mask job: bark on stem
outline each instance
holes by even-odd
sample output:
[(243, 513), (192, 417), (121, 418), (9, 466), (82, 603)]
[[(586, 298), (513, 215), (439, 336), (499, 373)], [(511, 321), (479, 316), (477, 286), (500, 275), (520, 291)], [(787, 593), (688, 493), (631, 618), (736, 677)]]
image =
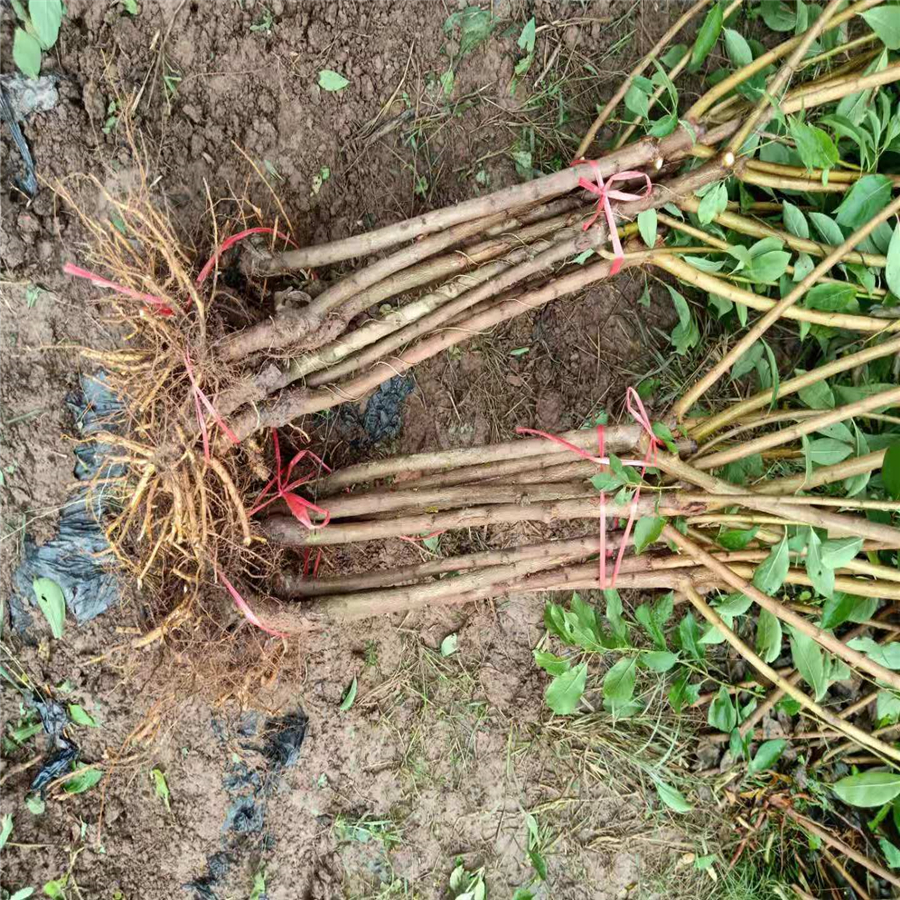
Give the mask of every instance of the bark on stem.
[[(832, 245), (798, 237), (769, 225), (756, 219), (751, 219), (734, 212), (726, 211), (716, 216), (713, 221), (722, 226), (746, 235), (762, 238), (771, 236), (783, 241), (786, 245), (799, 252), (803, 252), (816, 257), (824, 257), (834, 250), (836, 245)], [(846, 261), (868, 266), (883, 268), (886, 264), (886, 257), (878, 254), (852, 252), (843, 257)], [(699, 202), (694, 196), (684, 196), (679, 202), (679, 207), (685, 211), (696, 213), (699, 207)]]
[(526, 506), (538, 502), (573, 499), (597, 494), (591, 487), (583, 482), (552, 485), (535, 485), (519, 487), (502, 485), (472, 485), (426, 489), (404, 488), (373, 494), (339, 495), (328, 502), (327, 508), (332, 520), (413, 509), (449, 508), (454, 509), (469, 505), (516, 504)]
[[(838, 656), (849, 664), (896, 689), (900, 688), (900, 675), (880, 665), (861, 653), (846, 646), (838, 639), (762, 592), (735, 572), (670, 525), (663, 527), (662, 535), (732, 588), (750, 598), (758, 605), (795, 629), (813, 639), (824, 648)], [(768, 678), (776, 674), (770, 667), (766, 666)], [(896, 759), (900, 760), (900, 751), (895, 751)], [(834, 716), (835, 723), (842, 721)], [(785, 684), (777, 683), (786, 689)], [(719, 624), (721, 619), (716, 614)]]
[[(592, 498), (539, 502), (524, 506), (509, 504), (474, 507), (430, 514), (411, 515), (397, 518), (344, 524), (332, 524), (325, 528), (310, 530), (291, 516), (273, 516), (261, 521), (261, 530), (267, 538), (277, 544), (296, 547), (321, 546), (358, 542), (487, 525), (527, 521), (541, 522), (546, 524), (571, 519), (601, 519), (600, 497)], [(676, 505), (659, 505), (656, 496), (642, 496), (637, 503), (638, 515), (679, 515), (685, 511)], [(631, 506), (619, 507), (607, 501), (604, 514), (608, 519), (627, 516)]]
[[(484, 446), (429, 452), (389, 458), (345, 467), (315, 482), (316, 496), (325, 497), (346, 487), (409, 472), (454, 469), (458, 467), (505, 461), (512, 459), (534, 459), (534, 466), (547, 459), (557, 463), (567, 460), (571, 450), (540, 437), (518, 439)], [(606, 429), (605, 438), (607, 449), (617, 454), (637, 447), (643, 430), (640, 425), (613, 425)], [(594, 430), (576, 429), (557, 435), (563, 440), (582, 450), (594, 452), (597, 446), (597, 435)]]
[[(781, 383), (778, 390), (779, 398), (795, 393), (809, 386), (846, 371), (852, 370), (869, 362), (896, 353), (900, 353), (900, 336), (851, 354), (841, 357)], [(723, 412), (702, 420), (691, 431), (691, 435), (699, 441), (717, 431), (724, 426), (757, 409), (763, 408), (770, 404), (773, 396), (773, 391), (769, 389), (760, 392), (745, 400), (729, 405)]]
[(415, 321), (379, 340), (374, 345), (339, 364), (312, 376), (307, 382), (311, 387), (331, 382), (374, 362), (419, 337), (423, 336), (479, 303), (495, 296), (523, 281), (548, 270), (583, 251), (604, 244), (607, 236), (605, 227), (594, 227), (585, 232), (580, 229), (568, 229), (558, 242), (539, 252), (535, 252), (534, 248), (524, 248), (515, 255), (509, 266), (482, 284), (464, 292)]
[(764, 495), (781, 494), (799, 490), (809, 490), (881, 468), (886, 451), (881, 449), (862, 456), (817, 469), (808, 477), (804, 474), (789, 476), (769, 481), (754, 487), (755, 492)]
[(782, 316), (791, 308), (824, 276), (861, 242), (867, 238), (878, 226), (900, 210), (900, 197), (898, 197), (828, 254), (806, 277), (759, 319), (714, 367), (703, 375), (698, 382), (682, 396), (673, 409), (678, 419), (682, 419), (686, 411), (729, 370), (738, 359)]
[[(434, 211), (360, 235), (325, 244), (286, 252), (275, 258), (272, 264), (280, 269), (300, 269), (325, 265), (370, 254), (426, 234), (431, 234), (461, 223), (483, 218), (513, 208), (527, 205), (565, 194), (577, 187), (580, 178), (594, 179), (594, 168), (585, 163), (449, 207)], [(694, 137), (683, 127), (662, 140), (646, 138), (618, 152), (607, 155), (596, 162), (604, 179), (622, 170), (642, 168), (660, 157), (665, 159), (691, 146), (695, 140), (702, 140), (704, 129), (698, 125)]]
[[(507, 564), (526, 559), (558, 557), (577, 560), (600, 551), (600, 536), (591, 535), (579, 538), (547, 542), (436, 559), (393, 569), (350, 575), (314, 579), (304, 578), (299, 571), (281, 575), (276, 585), (276, 593), (285, 597), (321, 596), (384, 587), (435, 575)], [(610, 551), (619, 547), (619, 537), (611, 533), (607, 536), (606, 545)]]
[(860, 414), (872, 411), (883, 406), (887, 407), (900, 404), (900, 386), (837, 408), (814, 418), (799, 422), (795, 425), (731, 448), (707, 455), (694, 461), (695, 468), (702, 470), (717, 468), (735, 460), (779, 446)]
[(709, 4), (710, 0), (698, 0), (680, 17), (675, 21), (648, 53), (628, 75), (622, 82), (597, 116), (580, 143), (575, 155), (575, 159), (583, 158), (600, 129), (628, 91), (634, 79), (647, 69), (660, 52), (664, 49), (685, 25), (705, 7)]
[[(502, 224), (511, 229), (518, 226), (519, 221), (504, 211), (484, 219), (461, 223), (410, 245), (384, 259), (378, 260), (339, 281), (323, 292), (304, 309), (285, 311), (266, 321), (228, 336), (219, 345), (219, 356), (228, 361), (234, 361), (258, 351), (282, 347), (302, 340), (311, 346), (311, 336), (316, 336), (328, 312), (358, 294), (397, 272), (429, 258), (492, 226)], [(282, 273), (280, 268), (268, 266), (262, 274), (266, 276)]]
[[(777, 805), (783, 810), (784, 814), (797, 823), (800, 827), (813, 834), (848, 858), (853, 860), (880, 878), (896, 887), (900, 887), (900, 879), (877, 863), (836, 838), (830, 833), (811, 820), (799, 814), (783, 800), (778, 798)], [(900, 757), (893, 754), (885, 754), (896, 760)]]
[(230, 424), (234, 433), (242, 440), (262, 428), (283, 426), (300, 416), (330, 408), (350, 400), (360, 400), (365, 394), (393, 376), (405, 374), (416, 364), (470, 338), (472, 334), (494, 326), (526, 311), (535, 309), (564, 295), (575, 292), (608, 276), (612, 264), (604, 260), (557, 279), (537, 289), (498, 303), (489, 310), (473, 317), (462, 326), (422, 339), (397, 359), (381, 364), (374, 370), (343, 383), (326, 388), (314, 389), (288, 388), (276, 399), (260, 405), (235, 417)]
[[(688, 110), (687, 117), (697, 121), (720, 99), (746, 80), (792, 52), (800, 43), (803, 35), (792, 38), (760, 56), (748, 65), (738, 70), (708, 91)], [(835, 16), (828, 24), (828, 30), (835, 28), (866, 10), (879, 4), (883, 0), (861, 0)]]
[(900, 761), (900, 751), (876, 738), (854, 725), (843, 720), (818, 704), (766, 663), (742, 640), (724, 622), (721, 618), (700, 595), (689, 579), (685, 579), (681, 590), (701, 615), (721, 632), (729, 644), (746, 660), (763, 675), (791, 696), (812, 713), (835, 729), (852, 738), (862, 745), (888, 758)]
[[(745, 494), (744, 505), (765, 513), (781, 516), (783, 511), (777, 498), (760, 495), (757, 500), (754, 494), (747, 495), (745, 488), (720, 479), (691, 465), (667, 453), (658, 454), (656, 462), (658, 467), (668, 474), (700, 487), (712, 494)], [(900, 539), (900, 530), (855, 516), (836, 514), (813, 508), (791, 507), (793, 519), (808, 525), (827, 529), (839, 534), (857, 536), (896, 547)]]
[[(653, 258), (652, 265), (669, 272), (681, 280), (702, 290), (713, 293), (753, 309), (764, 312), (771, 310), (775, 305), (775, 301), (752, 293), (699, 270), (673, 255), (661, 254)], [(900, 320), (886, 325), (884, 320), (858, 315), (824, 312), (802, 308), (791, 307), (785, 311), (783, 318), (836, 328), (871, 333), (887, 333), (900, 331)]]

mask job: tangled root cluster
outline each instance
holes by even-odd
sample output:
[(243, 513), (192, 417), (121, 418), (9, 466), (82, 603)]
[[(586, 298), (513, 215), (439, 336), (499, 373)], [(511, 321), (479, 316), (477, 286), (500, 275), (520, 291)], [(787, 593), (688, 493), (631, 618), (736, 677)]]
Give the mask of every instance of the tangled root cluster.
[(255, 530), (248, 513), (259, 479), (269, 478), (259, 446), (250, 438), (235, 446), (213, 403), (238, 385), (238, 376), (214, 358), (211, 349), (223, 326), (217, 306), (233, 305), (235, 298), (218, 288), (217, 271), (202, 285), (197, 284), (192, 255), (153, 201), (145, 178), (126, 198), (116, 198), (95, 178), (87, 186), (99, 192), (110, 215), (94, 216), (85, 212), (66, 185), (56, 185), (57, 194), (78, 214), (90, 238), (79, 251), (78, 267), (66, 266), (70, 274), (90, 279), (100, 287), (108, 326), (124, 336), (120, 348), (107, 351), (83, 349), (83, 356), (104, 373), (107, 384), (125, 406), (124, 423), (87, 439), (113, 448), (88, 489), (104, 493), (104, 507), (115, 511), (102, 523), (114, 558), (151, 600), (157, 619), (156, 627), (134, 643), (143, 647), (165, 637), (177, 643), (195, 641), (199, 630), (207, 641), (225, 624), (214, 620), (232, 586), (267, 581), (276, 567), (275, 553)]

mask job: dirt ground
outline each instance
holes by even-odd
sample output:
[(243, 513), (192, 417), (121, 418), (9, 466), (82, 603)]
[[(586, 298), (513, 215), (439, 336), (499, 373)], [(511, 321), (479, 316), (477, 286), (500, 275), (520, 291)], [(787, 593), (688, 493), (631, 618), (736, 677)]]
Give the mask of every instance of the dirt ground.
[[(543, 598), (534, 596), (365, 623), (282, 649), (253, 636), (269, 684), (247, 703), (223, 702), (188, 658), (158, 644), (136, 655), (128, 642), (148, 626), (141, 592), (128, 603), (51, 643), (39, 622), (32, 634), (10, 636), (4, 610), (3, 670), (20, 671), (63, 703), (79, 703), (100, 725), (73, 729), (84, 759), (108, 773), (100, 785), (80, 795), (54, 795), (38, 816), (23, 803), (36, 767), (16, 768), (45, 750), (42, 734), (4, 760), (2, 813), (13, 813), (14, 829), (2, 858), (2, 886), (9, 892), (68, 876), (66, 898), (445, 897), (458, 856), (472, 872), (483, 866), (489, 896), (503, 898), (532, 880), (526, 814), (538, 821), (549, 872), (536, 897), (653, 897), (680, 843), (613, 769), (605, 777), (544, 730), (543, 681), (530, 653), (542, 635)], [(154, 190), (202, 261), (212, 247), (208, 197), (224, 215), (246, 197), (270, 220), (286, 214), (298, 242), (316, 243), (346, 236), (518, 181), (511, 148), (529, 145), (535, 166), (547, 166), (573, 146), (626, 67), (658, 37), (680, 4), (494, 0), (489, 6), (500, 24), (486, 43), (457, 63), (454, 92), (446, 99), (438, 79), (459, 47), (441, 29), (448, 15), (465, 4), (419, 0), (141, 2), (134, 17), (118, 3), (70, 0), (58, 43), (42, 70), (59, 74), (59, 102), (51, 111), (31, 115), (22, 126), (44, 185), (32, 203), (11, 185), (21, 165), (5, 127), (0, 141), (3, 370), (0, 391), (3, 528), (0, 597), (6, 598), (25, 532), (40, 542), (52, 537), (72, 479), (72, 421), (63, 399), (90, 366), (75, 351), (116, 344), (94, 302), (95, 289), (63, 278), (62, 263), (80, 258), (81, 225), (49, 187), (55, 180), (86, 172), (112, 188), (135, 178), (136, 161), (114, 120), (131, 109)], [(507, 439), (518, 424), (554, 431), (577, 426), (605, 407), (617, 415), (625, 387), (653, 367), (646, 348), (673, 322), (666, 294), (651, 285), (652, 308), (638, 306), (644, 280), (631, 276), (556, 302), (417, 368), (397, 439), (373, 447), (334, 415), (301, 423), (335, 461)], [(538, 26), (535, 63), (515, 94), (510, 93), (518, 33), (532, 14)], [(11, 72), (12, 11), (2, 4), (2, 72)], [(316, 86), (324, 67), (344, 73), (351, 85), (337, 95)], [(3, 733), (22, 716), (16, 693), (3, 683)], [(372, 550), (399, 563), (422, 552), (406, 545)], [(171, 795), (169, 810), (156, 792), (151, 770), (162, 772)], [(438, 648), (447, 635), (458, 634), (458, 652), (444, 658)], [(339, 708), (352, 678), (359, 682), (355, 703)], [(292, 751), (277, 743), (285, 733), (296, 740)]]

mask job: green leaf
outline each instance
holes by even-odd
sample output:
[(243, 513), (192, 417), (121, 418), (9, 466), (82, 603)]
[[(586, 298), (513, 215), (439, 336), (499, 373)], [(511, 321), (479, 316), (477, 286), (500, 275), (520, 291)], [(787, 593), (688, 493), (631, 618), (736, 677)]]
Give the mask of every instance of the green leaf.
[(895, 671), (900, 669), (900, 644), (893, 643), (881, 645), (869, 637), (859, 637), (848, 641), (848, 646), (852, 649), (865, 653), (873, 662)]
[(799, 397), (804, 404), (812, 409), (832, 409), (836, 407), (834, 394), (827, 382), (823, 380), (801, 389), (798, 393)]
[(868, 10), (860, 14), (886, 47), (891, 50), (900, 50), (900, 7), (886, 6)]
[(878, 607), (878, 600), (874, 598), (866, 598), (843, 592), (835, 592), (824, 604), (820, 626), (824, 629), (833, 629), (846, 622), (860, 623), (869, 620)]
[(67, 882), (67, 876), (65, 875), (59, 879), (55, 879), (47, 882), (43, 885), (43, 893), (52, 900), (57, 900), (57, 898), (61, 898), (65, 900), (65, 889)]
[(560, 657), (550, 652), (534, 649), (533, 656), (536, 664), (542, 669), (555, 677), (561, 675), (570, 670), (571, 664), (569, 659)]
[(455, 82), (455, 74), (452, 68), (449, 68), (441, 74), (439, 80), (445, 97), (448, 97), (452, 94)]
[(797, 22), (797, 15), (789, 6), (779, 0), (762, 0), (759, 11), (767, 27), (776, 32), (790, 32), (795, 29)]
[(170, 800), (170, 793), (165, 775), (157, 766), (150, 770), (150, 776), (153, 782), (156, 796), (163, 802), (167, 811), (171, 811)]
[(876, 698), (876, 721), (879, 727), (895, 723), (900, 717), (900, 697), (893, 691), (882, 690), (877, 693)]
[(652, 425), (652, 431), (656, 437), (663, 441), (669, 451), (676, 454), (679, 452), (675, 443), (675, 438), (669, 426), (663, 422), (656, 421)]
[(782, 204), (783, 208), (783, 218), (786, 229), (790, 234), (803, 239), (810, 239), (809, 226), (803, 213), (797, 206), (785, 200)]
[(885, 278), (889, 289), (896, 296), (900, 297), (900, 223), (898, 223), (893, 231), (887, 254), (887, 261), (885, 269)]
[(549, 708), (558, 715), (572, 715), (576, 710), (585, 688), (587, 673), (587, 663), (583, 662), (563, 674), (556, 676), (548, 686), (545, 692), (545, 700)]
[(523, 50), (529, 55), (534, 51), (536, 36), (536, 21), (533, 16), (524, 26), (517, 42), (518, 47)]
[(771, 550), (769, 556), (756, 569), (752, 580), (754, 585), (762, 592), (770, 596), (776, 594), (783, 584), (789, 570), (789, 551), (787, 537), (786, 535), (780, 543)]
[(640, 234), (642, 239), (647, 247), (652, 248), (655, 246), (657, 237), (657, 214), (656, 209), (652, 208), (643, 211), (638, 214), (637, 221)]
[(853, 448), (847, 444), (832, 438), (824, 438), (809, 442), (809, 457), (812, 462), (818, 465), (833, 465), (849, 457), (853, 452)]
[(601, 472), (596, 475), (591, 476), (590, 480), (594, 488), (600, 492), (613, 491), (622, 486), (622, 481), (616, 475), (611, 472)]
[(54, 639), (61, 639), (64, 632), (66, 607), (63, 593), (59, 585), (50, 578), (38, 578), (33, 581), (33, 589), (35, 593), (38, 605), (49, 624)]
[(676, 714), (680, 714), (684, 706), (696, 702), (699, 697), (699, 685), (689, 683), (689, 679), (691, 675), (690, 669), (684, 667), (673, 683), (668, 695), (668, 701)]
[(746, 268), (747, 277), (761, 282), (774, 283), (784, 274), (790, 262), (790, 252), (775, 250), (760, 255), (751, 259), (750, 263)]
[(346, 711), (351, 708), (356, 698), (358, 686), (357, 678), (354, 676), (350, 685), (346, 691), (339, 706), (340, 711)]
[(718, 535), (716, 539), (721, 546), (726, 549), (735, 551), (745, 549), (754, 538), (758, 530), (758, 525), (748, 529), (731, 529), (723, 531)]
[(35, 888), (31, 887), (25, 887), (14, 892), (9, 898), (9, 900), (27, 900), (34, 895)]
[(722, 732), (729, 733), (734, 729), (737, 723), (737, 713), (727, 688), (723, 684), (710, 704), (708, 715), (708, 725)]
[(546, 863), (543, 857), (535, 847), (528, 850), (528, 857), (539, 879), (546, 881), (548, 874)]
[(854, 286), (850, 284), (823, 283), (816, 285), (808, 291), (803, 300), (803, 305), (810, 309), (815, 309), (827, 311), (857, 313), (859, 309)]
[(489, 11), (476, 6), (469, 6), (464, 9), (450, 15), (444, 22), (443, 29), (446, 34), (451, 34), (455, 28), (459, 30), (459, 57), (465, 57), (489, 36), (496, 24)]
[(69, 717), (74, 724), (89, 727), (99, 727), (97, 721), (90, 715), (78, 704), (69, 704), (68, 709)]
[(606, 601), (606, 617), (610, 625), (611, 631), (619, 646), (629, 646), (629, 628), (623, 617), (623, 608), (621, 598), (618, 591), (614, 589), (605, 589), (604, 594)]
[(828, 687), (825, 671), (825, 663), (822, 649), (816, 641), (795, 629), (791, 629), (790, 643), (794, 665), (800, 673), (804, 681), (813, 689), (816, 701), (820, 700), (827, 691)]
[(649, 98), (647, 93), (636, 84), (632, 83), (625, 95), (624, 99), (624, 103), (627, 109), (631, 111), (636, 116), (646, 118), (649, 113)]
[(669, 285), (667, 285), (670, 295), (679, 317), (679, 324), (671, 331), (670, 340), (674, 347), (676, 353), (683, 356), (690, 349), (698, 344), (700, 340), (700, 334), (699, 329), (691, 313), (690, 308), (683, 296)]
[(13, 48), (13, 59), (18, 68), (28, 77), (36, 78), (40, 75), (41, 57), (41, 47), (37, 39), (18, 26), (14, 31)]
[(782, 739), (776, 739), (767, 741), (761, 744), (753, 758), (748, 765), (748, 772), (752, 774), (769, 769), (775, 764), (782, 754), (787, 744), (786, 740)]
[(678, 656), (674, 652), (663, 650), (657, 651), (650, 651), (641, 655), (640, 659), (643, 664), (653, 671), (663, 673), (668, 671), (678, 662)]
[(663, 65), (670, 69), (678, 64), (688, 52), (688, 47), (684, 44), (676, 44), (669, 48), (661, 58)]
[(727, 208), (728, 194), (725, 182), (719, 182), (708, 189), (701, 198), (698, 206), (697, 215), (701, 224), (709, 224), (721, 213)]
[(881, 474), (883, 483), (886, 491), (893, 499), (900, 500), (900, 441), (887, 448), (882, 464)]
[(879, 845), (883, 853), (890, 869), (900, 869), (900, 850), (886, 838), (879, 838)]
[(841, 539), (833, 539), (825, 541), (822, 548), (822, 560), (825, 565), (834, 569), (843, 567), (858, 555), (862, 547), (863, 538), (843, 538)]
[(13, 818), (11, 814), (4, 814), (0, 823), (0, 852), (4, 848), (13, 830)]
[(834, 569), (823, 562), (821, 550), (821, 541), (814, 529), (810, 529), (805, 564), (806, 571), (818, 593), (827, 598), (831, 598), (834, 592)]
[(458, 634), (452, 632), (443, 639), (440, 645), (440, 653), (442, 657), (447, 657), (455, 653), (458, 648)]
[(753, 54), (749, 44), (743, 36), (737, 31), (730, 29), (724, 29), (724, 38), (726, 50), (728, 57), (735, 66), (741, 68), (750, 65), (753, 60)]
[(791, 117), (789, 126), (791, 135), (794, 139), (797, 151), (806, 169), (829, 169), (835, 165), (839, 159), (839, 152), (831, 138), (825, 131), (817, 127), (800, 122), (797, 118)]
[(580, 253), (572, 259), (573, 264), (583, 265), (585, 261), (595, 254), (594, 248), (588, 248)]
[(782, 629), (780, 621), (776, 616), (767, 610), (761, 610), (757, 621), (756, 650), (766, 663), (773, 663), (781, 653), (782, 635)]
[(640, 623), (656, 646), (662, 650), (666, 650), (666, 641), (663, 629), (671, 616), (674, 603), (671, 592), (659, 598), (652, 608), (646, 603), (640, 604), (635, 610), (634, 614), (636, 619)]
[(139, 13), (139, 8), (137, 0), (119, 0), (119, 4), (130, 16), (137, 16)]
[(28, 810), (34, 815), (40, 815), (44, 813), (46, 808), (46, 802), (36, 793), (28, 795), (25, 799), (25, 804)]
[(708, 12), (700, 29), (692, 49), (690, 65), (690, 71), (697, 71), (714, 46), (720, 34), (723, 24), (723, 9), (717, 2)]
[(666, 521), (664, 517), (645, 516), (638, 519), (634, 527), (634, 540), (635, 554), (639, 555), (651, 544), (655, 542), (659, 538)]
[(348, 86), (349, 80), (335, 71), (326, 69), (319, 72), (319, 77), (318, 84), (324, 90), (330, 92), (339, 92)]
[(865, 772), (843, 778), (832, 785), (833, 792), (843, 801), (849, 805), (864, 808), (879, 807), (891, 801), (900, 794), (900, 773), (874, 771), (870, 770)]
[(810, 256), (806, 253), (800, 253), (795, 261), (793, 279), (794, 283), (798, 283), (804, 279), (815, 268), (815, 264)]
[(603, 680), (603, 696), (608, 701), (614, 712), (619, 708), (628, 704), (633, 695), (636, 678), (636, 660), (631, 658), (621, 658), (607, 672)]
[(722, 602), (717, 605), (716, 610), (721, 617), (731, 617), (743, 615), (752, 607), (753, 603), (751, 598), (740, 592), (736, 592), (728, 595)]
[(103, 775), (101, 770), (93, 768), (88, 768), (64, 782), (63, 787), (64, 791), (70, 794), (79, 794), (85, 792), (96, 785), (102, 779)]
[(667, 807), (680, 814), (684, 814), (690, 812), (693, 808), (679, 791), (661, 780), (654, 778), (653, 781), (658, 795), (660, 799)]
[(60, 28), (63, 12), (61, 0), (29, 0), (28, 8), (30, 18), (38, 39), (45, 50), (50, 48), (56, 43)]
[(691, 657), (696, 660), (701, 660), (705, 657), (705, 652), (700, 642), (700, 631), (696, 620), (692, 612), (688, 612), (682, 619), (678, 628), (678, 635), (681, 648)]
[(884, 175), (868, 174), (856, 181), (836, 211), (836, 220), (839, 225), (855, 230), (872, 219), (887, 206), (891, 199), (892, 187), (892, 180)]
[(772, 395), (769, 406), (770, 410), (775, 408), (778, 399), (780, 387), (780, 379), (777, 362), (774, 353), (769, 345), (762, 337), (760, 341), (765, 351), (769, 369), (769, 373), (771, 380), (771, 385)]
[(819, 234), (826, 243), (832, 245), (840, 245), (844, 240), (844, 235), (837, 223), (828, 216), (822, 213), (814, 212), (810, 212), (809, 217)]

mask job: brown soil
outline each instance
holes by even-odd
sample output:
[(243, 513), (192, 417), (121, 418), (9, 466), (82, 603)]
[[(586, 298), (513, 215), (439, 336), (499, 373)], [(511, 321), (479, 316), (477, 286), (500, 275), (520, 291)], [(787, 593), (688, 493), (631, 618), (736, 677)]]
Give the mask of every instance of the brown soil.
[[(68, 896), (90, 898), (248, 897), (255, 872), (265, 866), (268, 897), (444, 896), (457, 855), (472, 869), (484, 864), (491, 896), (504, 897), (530, 879), (525, 814), (532, 810), (554, 835), (546, 897), (647, 896), (657, 853), (641, 802), (586, 776), (576, 757), (541, 736), (543, 679), (530, 655), (541, 634), (543, 598), (525, 597), (482, 608), (438, 609), (409, 618), (365, 623), (290, 647), (269, 687), (252, 698), (261, 721), (303, 710), (310, 723), (297, 765), (274, 772), (237, 703), (214, 704), (216, 689), (192, 676), (191, 661), (156, 646), (137, 657), (124, 648), (146, 623), (141, 593), (125, 606), (51, 643), (42, 631), (4, 644), (4, 668), (21, 665), (35, 684), (85, 707), (102, 727), (74, 729), (83, 757), (111, 773), (98, 788), (77, 796), (54, 795), (37, 817), (23, 803), (35, 766), (3, 783), (3, 811), (14, 815), (14, 833), (4, 853), (3, 887), (12, 890), (71, 874)], [(41, 178), (48, 182), (90, 172), (114, 190), (136, 178), (136, 159), (116, 128), (103, 132), (111, 100), (125, 105), (144, 86), (135, 121), (157, 195), (202, 259), (211, 246), (206, 187), (224, 216), (238, 209), (229, 197), (247, 198), (273, 220), (277, 193), (300, 242), (322, 242), (378, 226), (514, 182), (518, 177), (506, 149), (533, 128), (536, 165), (560, 153), (559, 131), (578, 137), (633, 57), (649, 46), (669, 20), (669, 3), (492, 2), (501, 24), (487, 42), (459, 64), (449, 106), (437, 81), (455, 47), (440, 28), (457, 4), (383, 0), (331, 2), (147, 0), (133, 18), (117, 4), (70, 0), (58, 45), (43, 66), (61, 76), (59, 104), (23, 125)], [(576, 426), (605, 406), (616, 415), (625, 385), (646, 369), (644, 333), (672, 325), (668, 298), (656, 292), (649, 312), (636, 304), (644, 284), (632, 275), (527, 315), (419, 367), (397, 440), (370, 448), (332, 416), (302, 423), (338, 462), (367, 453), (407, 452), (506, 439), (517, 424), (557, 431)], [(62, 401), (86, 365), (71, 348), (116, 344), (100, 316), (94, 289), (61, 276), (62, 262), (80, 259), (81, 226), (45, 186), (31, 204), (10, 185), (20, 163), (5, 129), (0, 143), (3, 378), (0, 382), (0, 442), (4, 528), (0, 596), (6, 598), (24, 528), (40, 541), (51, 537), (72, 476), (71, 421)], [(242, 835), (222, 829), (237, 790), (227, 778), (262, 778), (263, 829)], [(539, 27), (536, 62), (514, 97), (509, 90), (521, 26), (533, 13)], [(402, 835), (390, 852), (382, 841), (339, 826), (364, 816), (392, 822)], [(412, 562), (420, 549), (379, 544), (358, 565)], [(185, 891), (225, 851), (232, 861), (211, 894)], [(315, 84), (323, 67), (342, 71), (351, 85), (337, 95)], [(171, 813), (154, 794), (149, 771), (162, 769), (171, 791)], [(17, 695), (3, 684), (3, 731), (19, 717)], [(532, 103), (550, 83), (560, 83), (568, 119), (559, 126), (559, 97)], [(3, 762), (6, 769), (44, 750), (41, 735)], [(342, 694), (354, 676), (360, 688), (352, 709), (339, 711)], [(445, 659), (436, 650), (451, 632), (459, 635), (459, 652)], [(2, 6), (2, 49), (11, 47), (12, 13)], [(281, 651), (253, 636), (266, 665)], [(312, 182), (324, 166), (331, 174), (316, 195)], [(633, 29), (633, 37), (618, 51), (609, 46)], [(145, 739), (121, 749), (147, 723)]]

